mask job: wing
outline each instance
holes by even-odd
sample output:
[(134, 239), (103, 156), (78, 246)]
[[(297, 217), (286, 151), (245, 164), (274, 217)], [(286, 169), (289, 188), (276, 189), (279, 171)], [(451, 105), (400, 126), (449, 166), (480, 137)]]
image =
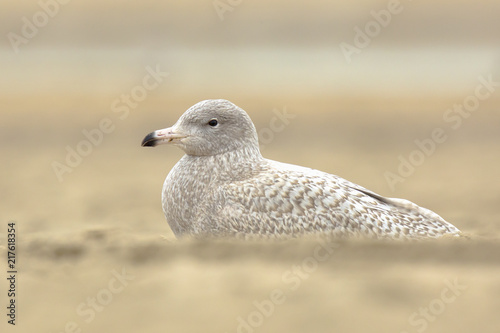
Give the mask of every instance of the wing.
[(242, 181), (221, 185), (217, 192), (217, 207), (207, 207), (207, 210), (217, 213), (206, 217), (202, 224), (208, 227), (207, 233), (223, 235), (240, 235), (299, 236), (297, 235), (324, 233), (340, 237), (358, 237), (404, 239), (433, 238), (450, 233), (454, 234), (460, 231), (431, 211), (405, 200), (386, 198), (337, 176), (310, 169), (277, 162), (273, 162), (268, 169), (256, 176)]

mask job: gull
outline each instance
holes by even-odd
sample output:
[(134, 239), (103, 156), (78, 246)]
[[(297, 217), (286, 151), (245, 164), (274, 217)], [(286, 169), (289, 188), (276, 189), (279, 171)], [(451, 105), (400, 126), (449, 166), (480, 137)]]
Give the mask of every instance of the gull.
[(264, 158), (260, 153), (257, 131), (250, 117), (244, 110), (227, 100), (217, 99), (202, 101), (189, 108), (172, 127), (154, 131), (143, 139), (142, 146), (153, 147), (163, 144), (176, 146), (186, 153), (171, 170), (165, 180), (162, 192), (162, 206), (167, 221), (176, 237), (191, 236), (198, 238), (213, 237), (270, 237), (283, 238), (307, 235), (329, 235), (340, 238), (360, 238), (406, 240), (438, 238), (445, 235), (460, 237), (461, 231), (432, 211), (417, 205), (407, 200), (384, 197), (338, 176), (309, 168), (279, 162)]

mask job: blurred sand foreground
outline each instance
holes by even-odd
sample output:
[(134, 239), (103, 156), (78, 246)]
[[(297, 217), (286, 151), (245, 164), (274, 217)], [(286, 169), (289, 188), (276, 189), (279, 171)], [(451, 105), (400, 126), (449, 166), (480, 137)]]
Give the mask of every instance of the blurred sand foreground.
[(171, 242), (156, 236), (143, 236), (116, 229), (95, 229), (77, 233), (25, 236), (20, 243), (20, 262), (17, 331), (28, 332), (317, 332), (347, 331), (352, 332), (469, 332), (475, 329), (481, 332), (496, 332), (500, 324), (498, 313), (500, 304), (498, 278), (500, 272), (499, 259), (500, 243), (490, 241), (444, 241), (416, 244), (318, 241), (308, 240), (280, 242), (262, 242), (189, 241)]

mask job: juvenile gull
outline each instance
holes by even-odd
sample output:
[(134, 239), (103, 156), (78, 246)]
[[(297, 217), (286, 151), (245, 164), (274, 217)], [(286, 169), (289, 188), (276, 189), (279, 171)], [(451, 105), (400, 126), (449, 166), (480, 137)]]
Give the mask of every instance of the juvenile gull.
[(142, 146), (153, 146), (167, 144), (179, 147), (186, 153), (169, 173), (163, 185), (162, 200), (163, 208), (167, 221), (177, 237), (188, 235), (197, 237), (216, 236), (288, 236), (292, 237), (309, 234), (328, 234), (338, 237), (364, 237), (382, 239), (414, 239), (437, 238), (447, 234), (459, 237), (460, 231), (435, 213), (404, 199), (386, 198), (337, 176), (309, 168), (282, 163), (264, 158), (260, 153), (256, 128), (246, 112), (229, 101), (220, 99), (202, 101), (188, 109), (172, 127), (155, 131), (147, 135), (142, 142)]

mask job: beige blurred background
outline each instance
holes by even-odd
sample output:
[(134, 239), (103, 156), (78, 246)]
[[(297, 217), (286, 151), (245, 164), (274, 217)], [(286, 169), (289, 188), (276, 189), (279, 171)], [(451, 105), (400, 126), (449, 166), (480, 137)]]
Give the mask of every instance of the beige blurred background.
[[(66, 323), (73, 322), (84, 332), (131, 331), (158, 332), (302, 332), (361, 331), (392, 332), (495, 331), (500, 325), (498, 296), (500, 215), (499, 204), (500, 95), (497, 87), (470, 112), (450, 114), (448, 110), (472, 97), (484, 78), (500, 83), (500, 3), (496, 1), (406, 1), (396, 2), (360, 0), (352, 1), (144, 1), (140, 2), (40, 0), (0, 4), (0, 84), (2, 169), (0, 224), (0, 246), (5, 246), (8, 221), (17, 221), (19, 246), (19, 314), (17, 327), (7, 326), (3, 309), (1, 325), (11, 331), (64, 332)], [(172, 125), (189, 106), (208, 98), (225, 98), (247, 110), (260, 132), (264, 157), (307, 166), (336, 174), (386, 196), (407, 198), (435, 211), (473, 237), (469, 242), (410, 245), (398, 244), (344, 243), (327, 261), (319, 264), (296, 290), (291, 290), (281, 275), (311, 256), (317, 244), (309, 240), (272, 244), (252, 244), (176, 241), (162, 214), (160, 196), (163, 179), (183, 153), (168, 147), (140, 148), (141, 139), (150, 131)], [(397, 174), (401, 158), (407, 159), (417, 148), (415, 141), (428, 139), (435, 128), (442, 128), (448, 138), (401, 182), (391, 186), (385, 176), (388, 171)], [(89, 321), (77, 313), (78, 306), (104, 289), (122, 266), (136, 277)], [(408, 321), (413, 312), (432, 303), (453, 278), (467, 285), (467, 290), (425, 325)], [(274, 288), (286, 290), (286, 300), (258, 325), (239, 328), (238, 317), (246, 318)], [(88, 141), (83, 131), (94, 131), (103, 121), (112, 127), (69, 172), (57, 173), (53, 166), (67, 164), (68, 149), (78, 150)], [(356, 45), (357, 27), (363, 31), (372, 26), (370, 41), (347, 59), (340, 45)], [(159, 85), (150, 91), (142, 88), (145, 77), (153, 70), (161, 72)], [(285, 112), (289, 114), (279, 131), (268, 132), (272, 119)], [(127, 104), (122, 97), (147, 91)], [(3, 282), (0, 302), (8, 302)], [(382, 26), (375, 16), (387, 18)]]

